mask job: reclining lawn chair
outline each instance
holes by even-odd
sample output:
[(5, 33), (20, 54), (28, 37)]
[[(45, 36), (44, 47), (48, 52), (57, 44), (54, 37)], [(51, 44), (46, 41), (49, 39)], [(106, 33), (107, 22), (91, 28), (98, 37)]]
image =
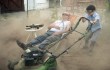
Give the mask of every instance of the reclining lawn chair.
[[(71, 22), (71, 26), (68, 32), (67, 33), (63, 33), (61, 37), (61, 39), (70, 31), (72, 30), (72, 27), (76, 21), (76, 20), (78, 16), (74, 15), (71, 15), (69, 21)], [(54, 50), (55, 51), (56, 51), (63, 41), (59, 41), (59, 42), (56, 46)], [(56, 43), (57, 41), (54, 42), (48, 45), (47, 50), (48, 50), (52, 47), (54, 46), (50, 46)], [(65, 39), (67, 40), (69, 38), (66, 37)], [(68, 42), (65, 43), (68, 44)]]

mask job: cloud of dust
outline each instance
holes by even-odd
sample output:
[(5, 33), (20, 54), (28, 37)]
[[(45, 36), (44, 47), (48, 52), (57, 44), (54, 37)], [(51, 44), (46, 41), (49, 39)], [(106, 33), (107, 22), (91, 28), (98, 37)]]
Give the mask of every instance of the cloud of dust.
[[(24, 39), (26, 34), (24, 30), (25, 25), (24, 21), (26, 21), (26, 19), (21, 17), (22, 18), (19, 18), (15, 17), (17, 18), (13, 17), (8, 17), (6, 18), (4, 19), (6, 20), (3, 20), (3, 22), (5, 22), (6, 23), (2, 23), (0, 25), (0, 66), (1, 70), (6, 70), (7, 68), (6, 69), (7, 62), (8, 60), (14, 57), (15, 59), (15, 55), (17, 57), (20, 52), (16, 51), (18, 50), (19, 50), (19, 49), (16, 44), (16, 40), (23, 40)], [(1, 17), (3, 18), (5, 17), (3, 17)], [(2, 19), (1, 21), (2, 22)]]
[[(34, 14), (35, 12), (32, 14), (27, 19), (26, 15), (23, 14), (25, 13), (21, 13), (15, 14), (12, 16), (6, 16), (8, 17), (3, 20), (0, 20), (0, 70), (7, 70), (7, 67), (6, 67), (8, 63), (8, 60), (12, 60), (13, 61), (19, 59), (20, 59), (20, 55), (21, 55), (23, 51), (17, 46), (16, 41), (17, 39), (23, 41), (24, 43), (26, 39), (28, 34), (25, 30), (25, 26), (28, 24), (33, 23), (41, 23), (41, 25), (44, 21), (46, 24), (47, 20), (40, 21), (43, 19), (39, 19), (41, 18), (34, 16), (37, 14)], [(72, 48), (69, 53), (69, 54), (64, 55), (64, 57), (61, 57), (59, 60), (58, 58), (59, 67), (63, 69), (58, 69), (61, 70), (68, 70), (66, 69), (71, 70), (110, 70), (110, 59), (109, 61), (110, 57), (109, 54), (110, 46), (109, 48), (110, 42), (109, 44), (110, 40), (108, 40), (110, 34), (108, 32), (110, 24), (108, 24), (109, 21), (107, 21), (103, 20), (103, 23), (107, 23), (106, 24), (107, 25), (103, 24), (103, 29), (101, 33), (100, 39), (98, 41), (98, 46), (94, 48), (96, 49), (94, 51), (92, 55), (92, 56), (87, 55), (87, 53), (83, 53), (83, 51), (78, 49), (81, 49), (81, 47), (77, 48)], [(72, 39), (76, 38), (75, 37), (75, 35), (74, 38), (73, 37), (72, 35), (69, 36), (71, 36), (69, 40), (67, 41), (71, 42), (73, 41)], [(44, 31), (45, 30), (41, 31), (38, 33), (46, 32)], [(105, 17), (101, 17), (104, 18), (105, 20)], [(2, 18), (4, 18), (3, 16)]]
[[(39, 23), (39, 21), (41, 25), (44, 21), (46, 24), (46, 20), (42, 21), (38, 19), (40, 18), (35, 16), (39, 15), (37, 13), (33, 14), (31, 11), (31, 15), (27, 17), (25, 14), (26, 13), (21, 13), (7, 14), (7, 17), (1, 16), (0, 17), (1, 18), (0, 22), (1, 20), (0, 25), (0, 70), (7, 70), (7, 67), (6, 67), (8, 63), (8, 59), (9, 60), (13, 61), (19, 59), (23, 51), (22, 50), (22, 49), (17, 46), (16, 41), (17, 40), (21, 40), (19, 41), (25, 42), (27, 37), (29, 33), (30, 32), (26, 32), (25, 29), (26, 25)], [(39, 33), (45, 32), (41, 30)]]

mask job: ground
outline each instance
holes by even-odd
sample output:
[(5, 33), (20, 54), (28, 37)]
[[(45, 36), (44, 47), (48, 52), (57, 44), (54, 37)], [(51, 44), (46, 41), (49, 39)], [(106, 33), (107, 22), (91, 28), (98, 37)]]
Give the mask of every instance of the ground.
[[(39, 35), (45, 32), (47, 29), (48, 24), (52, 23), (51, 22), (52, 10), (51, 12), (48, 8), (47, 10), (35, 11), (30, 11), (27, 17), (26, 11), (24, 12), (4, 14), (0, 16), (0, 70), (7, 70), (7, 65), (9, 60), (14, 61), (19, 60), (21, 55), (23, 52), (23, 50), (17, 46), (16, 41), (17, 39), (22, 41), (25, 42), (28, 34), (30, 32), (26, 32), (25, 30), (25, 26), (31, 24), (35, 23), (44, 24), (45, 26), (42, 30), (38, 31)], [(110, 70), (110, 54), (109, 56), (110, 50), (109, 44), (110, 46), (110, 38), (109, 40), (110, 32), (110, 27), (109, 29), (110, 23), (109, 25), (110, 19), (109, 21), (110, 16), (110, 12), (108, 12), (104, 9), (99, 9), (98, 12), (100, 13), (101, 17), (101, 23), (103, 27), (101, 31), (101, 34), (98, 40), (98, 42), (91, 55), (90, 55), (86, 53), (81, 49), (83, 46), (83, 44), (82, 44), (84, 40), (83, 40), (75, 46), (69, 50), (68, 55), (67, 53), (63, 55), (57, 60), (58, 62), (58, 70)], [(73, 33), (68, 37), (68, 43), (66, 47), (70, 45), (78, 36), (79, 38), (79, 34)], [(82, 12), (76, 12), (75, 14), (79, 17), (81, 16)], [(65, 46), (65, 42), (67, 42), (67, 39), (63, 41), (62, 46)], [(81, 26), (78, 30), (81, 30), (85, 27)], [(60, 14), (63, 10), (60, 9)], [(62, 50), (62, 47), (59, 48)], [(59, 52), (58, 49), (57, 51)]]

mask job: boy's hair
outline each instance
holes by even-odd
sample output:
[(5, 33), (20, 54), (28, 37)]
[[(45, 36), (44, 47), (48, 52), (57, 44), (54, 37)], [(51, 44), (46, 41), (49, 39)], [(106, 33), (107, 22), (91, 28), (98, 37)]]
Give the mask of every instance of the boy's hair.
[(89, 5), (86, 9), (86, 11), (92, 11), (92, 12), (96, 10), (95, 6), (93, 5)]

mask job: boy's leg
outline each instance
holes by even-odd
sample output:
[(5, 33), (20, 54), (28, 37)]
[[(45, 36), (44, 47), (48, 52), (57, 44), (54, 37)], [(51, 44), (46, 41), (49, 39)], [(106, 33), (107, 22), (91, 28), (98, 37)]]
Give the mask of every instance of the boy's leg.
[(83, 49), (88, 49), (90, 41), (89, 43), (89, 41), (92, 36), (92, 31), (90, 31), (86, 34), (85, 41), (85, 46), (84, 44)]
[(60, 39), (61, 37), (61, 35), (56, 35), (58, 36), (53, 35), (51, 36), (50, 36), (42, 42), (39, 46), (40, 49), (43, 50), (45, 49), (47, 45), (51, 44), (51, 43), (56, 41)]
[(90, 51), (92, 51), (93, 50), (94, 46), (96, 43), (96, 41), (100, 33), (100, 31), (101, 29), (96, 30), (98, 31), (93, 32), (93, 34), (90, 40)]

